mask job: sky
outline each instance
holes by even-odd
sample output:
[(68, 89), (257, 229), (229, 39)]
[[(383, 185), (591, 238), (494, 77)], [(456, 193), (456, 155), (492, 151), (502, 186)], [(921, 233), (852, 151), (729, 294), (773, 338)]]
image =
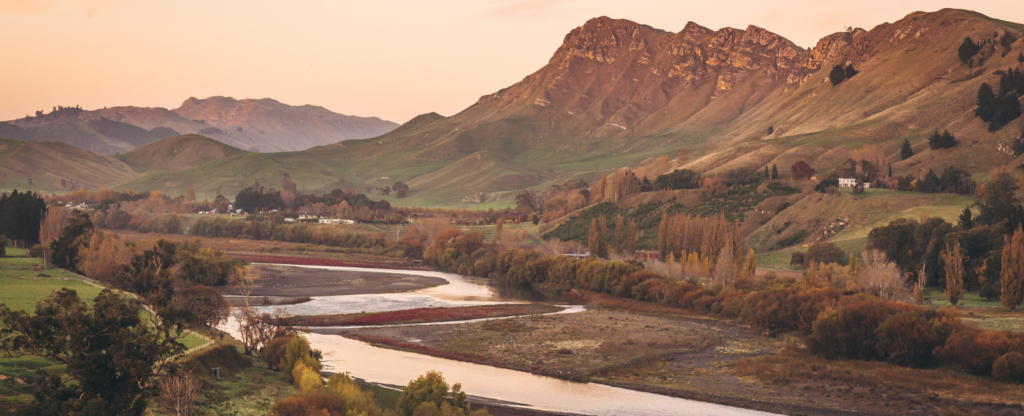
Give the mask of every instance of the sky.
[(273, 98), (290, 105), (314, 104), (342, 114), (377, 117), (401, 123), (428, 111), (450, 116), (476, 102), (478, 98), (513, 84), (545, 65), (570, 30), (599, 15), (628, 19), (660, 29), (676, 32), (692, 21), (709, 28), (760, 26), (783, 36), (808, 49), (820, 38), (850, 26), (868, 29), (885, 22), (893, 22), (914, 11), (934, 11), (947, 7), (966, 8), (1005, 20), (1024, 22), (1024, 0), (927, 1), (913, 0), (863, 0), (842, 2), (814, 0), (735, 0), (731, 1), (647, 0), (379, 0), (373, 1), (317, 0), (0, 0), (0, 120), (10, 120), (61, 105), (92, 109), (123, 105), (176, 108), (188, 97), (231, 96), (237, 98)]

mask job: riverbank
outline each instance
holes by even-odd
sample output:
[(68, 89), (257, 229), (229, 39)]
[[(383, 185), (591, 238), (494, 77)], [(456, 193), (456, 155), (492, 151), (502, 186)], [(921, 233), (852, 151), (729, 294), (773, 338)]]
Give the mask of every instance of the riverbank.
[[(260, 279), (256, 281), (250, 297), (290, 298), (316, 296), (333, 296), (408, 292), (448, 284), (446, 280), (436, 277), (408, 274), (351, 270), (340, 272), (336, 270), (275, 264), (255, 264), (251, 266), (260, 274)], [(238, 288), (231, 286), (219, 287), (223, 294), (236, 296), (241, 295)]]
[(337, 327), (371, 325), (390, 325), (413, 324), (459, 321), (531, 315), (549, 314), (564, 311), (563, 307), (544, 304), (500, 304), (496, 305), (485, 305), (443, 308), (422, 308), (388, 312), (301, 316), (287, 317), (283, 319), (287, 325), (302, 327)]

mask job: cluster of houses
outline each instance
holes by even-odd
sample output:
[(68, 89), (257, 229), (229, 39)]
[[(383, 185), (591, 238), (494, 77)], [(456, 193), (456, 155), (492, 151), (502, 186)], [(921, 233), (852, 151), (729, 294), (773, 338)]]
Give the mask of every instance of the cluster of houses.
[[(848, 188), (852, 188), (856, 186), (858, 180), (855, 178), (839, 178), (839, 187)], [(865, 189), (870, 188), (870, 183), (865, 182), (863, 185)]]
[(332, 224), (336, 225), (343, 224), (356, 224), (357, 220), (332, 218), (327, 218), (323, 216), (300, 214), (298, 219), (292, 218), (286, 218), (285, 222), (302, 222), (309, 223)]

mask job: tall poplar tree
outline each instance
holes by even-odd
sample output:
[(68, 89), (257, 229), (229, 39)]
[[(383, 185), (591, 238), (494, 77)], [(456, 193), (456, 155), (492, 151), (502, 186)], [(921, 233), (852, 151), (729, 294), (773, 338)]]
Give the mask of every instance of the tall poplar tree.
[(958, 241), (948, 245), (941, 255), (945, 265), (946, 279), (946, 298), (953, 307), (956, 307), (964, 294), (964, 276), (963, 255)]
[(1004, 236), (1004, 246), (1002, 254), (1002, 267), (1000, 279), (1001, 287), (1001, 301), (1002, 305), (1012, 312), (1018, 308), (1024, 298), (1024, 231), (1019, 225), (1012, 237), (1008, 236)]

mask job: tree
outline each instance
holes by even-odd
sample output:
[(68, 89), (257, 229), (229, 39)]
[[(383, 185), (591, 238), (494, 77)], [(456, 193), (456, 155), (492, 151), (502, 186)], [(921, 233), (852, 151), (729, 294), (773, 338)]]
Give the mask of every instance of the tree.
[(196, 395), (201, 389), (203, 383), (197, 378), (192, 376), (190, 371), (177, 374), (164, 376), (160, 381), (160, 396), (170, 409), (174, 411), (177, 416), (189, 416), (193, 414)]
[(846, 78), (846, 72), (844, 66), (840, 65), (835, 65), (829, 74), (829, 79), (833, 86), (835, 86), (843, 82)]
[(80, 246), (85, 243), (79, 239), (93, 231), (94, 227), (87, 213), (78, 210), (74, 210), (69, 221), (60, 238), (53, 240), (50, 246), (52, 254), (52, 261), (55, 266), (69, 270), (77, 270), (78, 253)]
[(45, 202), (41, 196), (31, 192), (20, 193), (16, 190), (8, 194), (0, 194), (0, 234), (7, 236), (11, 240), (23, 244), (27, 247), (39, 243), (40, 227), (47, 210)]
[(437, 411), (433, 414), (441, 415), (440, 409), (446, 405), (456, 409), (460, 409), (464, 412), (469, 412), (470, 408), (466, 394), (461, 391), (461, 383), (455, 383), (449, 392), (449, 386), (442, 374), (436, 371), (430, 371), (409, 382), (403, 390), (397, 405), (398, 413), (403, 416), (413, 416), (424, 404), (434, 407)]
[(941, 254), (945, 269), (946, 288), (945, 293), (947, 299), (952, 306), (956, 307), (964, 295), (964, 279), (965, 275), (964, 264), (964, 256), (958, 241), (951, 244), (947, 244), (946, 248)]
[(1008, 231), (1016, 227), (1020, 222), (1021, 209), (1018, 194), (1021, 186), (1012, 175), (1005, 172), (1000, 172), (985, 187), (984, 203), (980, 204), (980, 211), (976, 221), (981, 224), (992, 225), (1008, 219)]
[(1001, 286), (1001, 304), (1011, 312), (1019, 308), (1024, 297), (1024, 231), (1019, 225), (1012, 237), (1008, 236), (1004, 236), (1004, 245), (1002, 253), (1002, 264), (1000, 280)]
[(771, 171), (771, 175), (770, 179), (774, 180), (777, 179), (778, 179), (778, 172), (777, 165), (773, 163)]
[(980, 47), (969, 37), (965, 37), (962, 43), (958, 49), (958, 55), (960, 60), (964, 63), (966, 63), (980, 51)]
[(888, 166), (888, 176), (890, 179), (893, 175), (893, 173), (892, 168), (890, 163)]
[(395, 191), (397, 198), (405, 198), (409, 190), (409, 186), (401, 181), (397, 181), (392, 185), (392, 189)]
[(820, 241), (812, 244), (809, 248), (805, 256), (805, 263), (810, 264), (810, 263), (835, 264), (845, 265), (848, 261), (848, 257), (845, 251), (844, 251), (833, 243), (828, 241)]
[[(902, 160), (906, 160), (913, 156), (914, 154), (913, 150), (909, 142), (909, 139), (905, 138), (903, 143), (901, 147), (900, 154)], [(890, 171), (891, 173), (891, 166)]]
[(979, 88), (977, 95), (977, 107), (974, 114), (985, 122), (990, 122), (995, 114), (996, 109), (995, 105), (997, 98), (991, 86), (987, 83), (983, 83)]
[(763, 175), (766, 179), (770, 179), (771, 178), (768, 166), (766, 165), (764, 169), (764, 175)]
[(947, 131), (945, 131), (940, 135), (936, 129), (928, 138), (929, 146), (932, 150), (945, 149), (955, 147), (958, 143), (955, 137)]
[(813, 168), (804, 161), (800, 160), (793, 164), (791, 168), (791, 175), (793, 179), (806, 179), (811, 177), (817, 172)]
[(284, 206), (288, 208), (294, 208), (297, 195), (297, 186), (295, 182), (291, 180), (289, 175), (285, 173), (282, 183), (280, 194)]
[(855, 70), (855, 69), (852, 64), (848, 65), (844, 68), (844, 74), (846, 79), (850, 79), (851, 78), (859, 73), (859, 71)]
[[(54, 372), (39, 371), (35, 400), (24, 414), (49, 415), (83, 414), (112, 415), (141, 415), (146, 410), (147, 400), (152, 394), (153, 378), (170, 364), (167, 358), (186, 350), (177, 340), (181, 333), (173, 330), (179, 323), (170, 314), (144, 322), (141, 315), (142, 305), (140, 301), (122, 296), (108, 289), (101, 291), (91, 306), (80, 299), (74, 290), (64, 288), (38, 303), (34, 314), (9, 309), (6, 305), (0, 305), (0, 321), (5, 329), (0, 335), (0, 351), (17, 356), (27, 355), (48, 358), (66, 367)], [(66, 383), (67, 378), (75, 383)]]
[(528, 212), (532, 212), (535, 211), (534, 200), (532, 194), (528, 190), (522, 189), (516, 196), (516, 202), (517, 210)]
[(959, 226), (960, 226), (966, 230), (969, 230), (974, 227), (974, 222), (972, 218), (973, 214), (969, 206), (966, 206), (960, 215), (958, 221)]
[(208, 286), (197, 285), (178, 291), (175, 296), (175, 305), (179, 307), (188, 321), (195, 325), (209, 329), (211, 333), (216, 332), (216, 327), (227, 320), (230, 314), (231, 305), (218, 290)]
[(6, 247), (9, 243), (9, 239), (6, 236), (0, 235), (0, 258), (5, 257), (6, 257)]
[(595, 218), (592, 218), (590, 230), (588, 238), (588, 247), (592, 256), (603, 258), (607, 258), (608, 254), (607, 239), (607, 219), (603, 216), (599, 216)]

